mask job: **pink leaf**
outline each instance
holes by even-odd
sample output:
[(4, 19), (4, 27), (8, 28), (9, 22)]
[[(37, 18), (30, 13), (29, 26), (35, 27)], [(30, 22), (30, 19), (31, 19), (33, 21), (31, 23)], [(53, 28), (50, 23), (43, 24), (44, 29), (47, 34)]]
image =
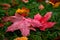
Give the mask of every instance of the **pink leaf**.
[(5, 16), (5, 17), (2, 18), (3, 21), (6, 22), (10, 19), (9, 18)]
[(36, 20), (40, 20), (42, 17), (39, 13), (35, 15), (34, 18)]
[(5, 17), (3, 17), (3, 21), (8, 22), (6, 21), (14, 22), (19, 21), (25, 19), (24, 17), (18, 14), (15, 14), (15, 16)]
[(20, 24), (19, 22), (16, 22), (14, 23), (10, 26), (7, 28), (6, 32), (11, 31), (12, 32), (16, 30), (18, 30), (18, 28)]
[(36, 29), (31, 27), (30, 28), (31, 30), (36, 31)]
[(44, 22), (47, 21), (51, 18), (52, 12), (47, 12), (42, 19), (43, 19)]
[(31, 24), (32, 24), (33, 27), (40, 27), (41, 25), (41, 23), (40, 22), (36, 20), (32, 20)]
[(41, 23), (37, 20), (29, 18), (26, 19), (26, 20), (31, 23), (32, 26), (35, 27), (40, 27), (41, 25)]
[[(12, 32), (19, 29), (20, 30), (22, 35), (24, 36), (28, 36), (30, 34), (30, 30), (35, 30), (34, 29), (35, 28), (29, 26), (31, 26), (31, 25), (30, 21), (28, 19), (24, 19), (13, 23), (12, 25), (7, 28), (7, 33), (8, 31), (12, 31)], [(33, 29), (31, 29), (31, 28), (33, 28)]]
[(29, 28), (28, 28), (24, 27), (26, 28), (21, 28), (20, 30), (22, 35), (25, 36), (29, 36), (30, 35), (30, 31)]
[(20, 17), (21, 15), (17, 13), (15, 13), (15, 16)]

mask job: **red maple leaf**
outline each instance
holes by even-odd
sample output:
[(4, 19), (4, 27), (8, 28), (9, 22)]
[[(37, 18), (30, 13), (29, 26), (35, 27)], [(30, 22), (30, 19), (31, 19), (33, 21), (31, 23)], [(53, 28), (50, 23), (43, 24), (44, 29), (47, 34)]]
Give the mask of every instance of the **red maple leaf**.
[(30, 30), (32, 30), (36, 31), (34, 27), (32, 27), (38, 25), (38, 28), (40, 26), (40, 22), (36, 20), (35, 22), (35, 20), (30, 18), (26, 18), (22, 16), (18, 15), (20, 14), (15, 14), (15, 16), (6, 17), (8, 18), (6, 19), (5, 17), (4, 21), (7, 21), (5, 20), (12, 22), (13, 24), (7, 28), (6, 32), (11, 31), (12, 32), (19, 29), (21, 32), (23, 36), (28, 36), (30, 34)]
[(38, 27), (40, 30), (45, 31), (45, 29), (53, 27), (56, 23), (57, 22), (49, 22), (47, 21), (51, 18), (52, 12), (47, 12), (44, 16), (43, 18), (39, 13), (34, 16), (34, 19), (40, 21), (40, 22), (42, 26)]

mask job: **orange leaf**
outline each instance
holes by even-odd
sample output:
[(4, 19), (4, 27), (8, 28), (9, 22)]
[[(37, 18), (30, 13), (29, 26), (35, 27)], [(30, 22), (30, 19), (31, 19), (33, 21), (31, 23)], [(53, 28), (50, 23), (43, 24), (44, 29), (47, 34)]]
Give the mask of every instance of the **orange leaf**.
[(60, 0), (50, 0), (49, 3), (53, 5), (54, 8), (58, 7), (60, 4)]
[(28, 40), (28, 38), (26, 37), (17, 37), (17, 38), (13, 40)]
[(16, 13), (18, 13), (22, 15), (23, 16), (28, 16), (29, 11), (30, 10), (24, 7), (22, 7), (22, 8), (17, 10)]

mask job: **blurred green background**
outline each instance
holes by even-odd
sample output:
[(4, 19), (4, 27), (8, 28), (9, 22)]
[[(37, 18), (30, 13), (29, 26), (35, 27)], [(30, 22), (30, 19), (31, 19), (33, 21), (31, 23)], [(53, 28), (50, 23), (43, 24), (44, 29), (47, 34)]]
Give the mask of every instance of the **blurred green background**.
[[(30, 9), (29, 17), (33, 18), (34, 15), (39, 12), (42, 16), (45, 14), (46, 14), (46, 12), (52, 11), (53, 13), (53, 14), (50, 20), (48, 21), (53, 21), (57, 23), (54, 27), (50, 29), (46, 29), (46, 31), (42, 32), (44, 31), (40, 31), (38, 28), (36, 32), (32, 31), (31, 32), (29, 37), (28, 35), (29, 40), (53, 40), (57, 37), (60, 36), (60, 6), (56, 8), (52, 8), (54, 7), (50, 4), (46, 4), (43, 0), (43, 2), (38, 2), (35, 0), (29, 0), (29, 2), (28, 3), (24, 3), (20, 1), (22, 0), (15, 0), (16, 4), (19, 4), (15, 6), (8, 9), (7, 11), (9, 15), (10, 16), (14, 15), (14, 14), (18, 8), (26, 7), (26, 8)], [(19, 36), (20, 37), (21, 36), (21, 32), (18, 30), (14, 31), (13, 33), (11, 32), (6, 33), (6, 30), (9, 25), (11, 25), (11, 22), (6, 22), (4, 27), (2, 28), (0, 28), (0, 40), (3, 40), (7, 38), (8, 40), (12, 40), (17, 37)], [(0, 6), (0, 22), (3, 20), (1, 19), (4, 15), (5, 17), (5, 14), (6, 10), (1, 9), (4, 7)], [(8, 4), (12, 5), (12, 0), (0, 0), (0, 5), (4, 3), (8, 3)], [(45, 8), (42, 10), (38, 9), (38, 6), (41, 4), (43, 4)]]

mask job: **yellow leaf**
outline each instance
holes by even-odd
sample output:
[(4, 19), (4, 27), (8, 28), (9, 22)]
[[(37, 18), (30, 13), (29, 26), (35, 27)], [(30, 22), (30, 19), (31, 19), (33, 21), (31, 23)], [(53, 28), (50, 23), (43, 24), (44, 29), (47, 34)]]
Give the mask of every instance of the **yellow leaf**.
[(19, 14), (27, 13), (25, 14), (29, 13), (29, 9), (28, 9), (24, 7), (21, 8), (23, 9), (18, 9), (17, 8), (16, 13), (21, 13)]

